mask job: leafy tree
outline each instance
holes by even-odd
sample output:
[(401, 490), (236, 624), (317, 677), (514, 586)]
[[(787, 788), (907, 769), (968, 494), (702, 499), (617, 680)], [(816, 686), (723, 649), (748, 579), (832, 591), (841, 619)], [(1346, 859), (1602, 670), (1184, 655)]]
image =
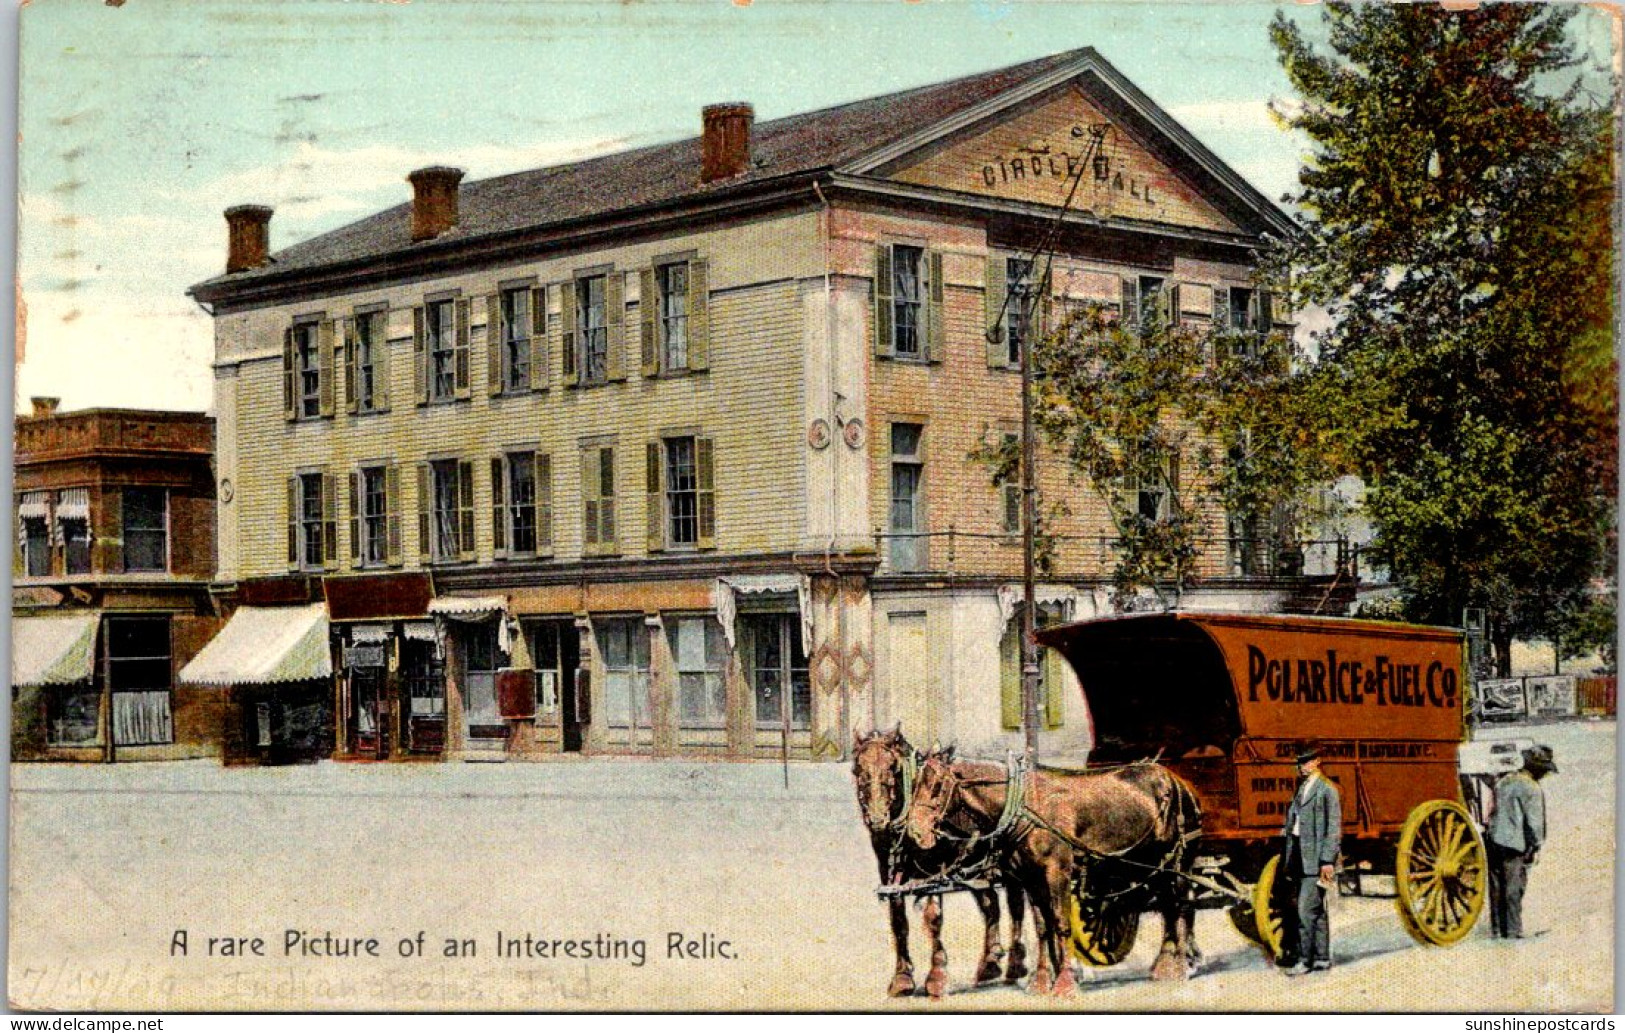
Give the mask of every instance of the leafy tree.
[(1293, 410), (1312, 446), (1365, 478), (1377, 552), (1402, 586), (1409, 618), (1455, 625), (1465, 607), (1484, 607), (1500, 669), (1506, 671), (1513, 635), (1540, 636), (1606, 567), (1617, 475), (1615, 367), (1612, 334), (1612, 125), (1605, 107), (1560, 81), (1577, 62), (1566, 30), (1573, 6), (1500, 3), (1453, 11), (1438, 5), (1328, 3), (1323, 9), (1327, 51), (1309, 41), (1300, 27), (1278, 12), (1270, 35), (1300, 103), (1277, 114), (1313, 145), (1292, 200), (1302, 212), (1304, 233), (1273, 248), (1265, 268), (1297, 306), (1324, 305), (1332, 325), (1314, 340), (1318, 357), (1294, 395)]

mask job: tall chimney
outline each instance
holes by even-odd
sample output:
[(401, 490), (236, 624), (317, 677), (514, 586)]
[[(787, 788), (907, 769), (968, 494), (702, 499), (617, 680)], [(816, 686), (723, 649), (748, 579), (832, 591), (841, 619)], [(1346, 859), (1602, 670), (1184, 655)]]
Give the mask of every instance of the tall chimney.
[(706, 106), (702, 110), (703, 133), (701, 183), (708, 183), (740, 175), (749, 169), (751, 158), (751, 131), (754, 115), (752, 106), (747, 103), (727, 103)]
[(411, 229), (413, 242), (435, 238), (453, 228), (458, 220), (458, 187), (464, 173), (462, 169), (440, 166), (433, 166), (412, 171), (407, 177), (414, 189)]
[(263, 267), (269, 262), (268, 225), (273, 212), (273, 208), (257, 205), (241, 205), (226, 209), (224, 213), (228, 226), (228, 243), (227, 274)]
[(33, 417), (40, 417), (52, 415), (56, 412), (60, 404), (60, 398), (56, 397), (31, 396), (32, 412)]

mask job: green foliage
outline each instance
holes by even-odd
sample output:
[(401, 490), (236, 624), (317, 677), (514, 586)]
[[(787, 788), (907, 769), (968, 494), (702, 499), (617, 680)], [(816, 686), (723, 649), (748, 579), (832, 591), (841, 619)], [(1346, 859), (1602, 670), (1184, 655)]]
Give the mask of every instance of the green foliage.
[(1513, 634), (1534, 634), (1603, 571), (1617, 483), (1615, 366), (1612, 332), (1612, 124), (1607, 111), (1553, 85), (1575, 63), (1565, 30), (1572, 7), (1498, 3), (1456, 12), (1437, 5), (1330, 4), (1322, 8), (1331, 52), (1323, 53), (1280, 13), (1270, 35), (1302, 104), (1279, 114), (1313, 143), (1294, 200), (1304, 214), (1304, 233), (1273, 248), (1265, 269), (1298, 306), (1323, 305), (1332, 316), (1295, 408), (1309, 444), (1366, 478), (1378, 552), (1404, 589), (1409, 618), (1455, 625), (1466, 606), (1486, 607), (1501, 654)]

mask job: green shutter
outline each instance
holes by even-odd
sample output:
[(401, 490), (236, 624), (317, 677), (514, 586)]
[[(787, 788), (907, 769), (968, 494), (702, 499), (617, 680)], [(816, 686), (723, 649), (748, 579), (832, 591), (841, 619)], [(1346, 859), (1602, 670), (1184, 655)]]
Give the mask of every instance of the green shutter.
[(503, 346), (501, 328), (501, 294), (490, 295), (487, 299), (487, 322), (486, 337), (488, 365), (488, 394), (499, 395), (504, 390), (503, 361)]
[(504, 511), (505, 475), (504, 458), (495, 456), (490, 462), (492, 497), (492, 519), (493, 553), (496, 558), (505, 558), (507, 552), (506, 533), (506, 515)]
[(470, 378), (470, 300), (460, 299), (455, 303), (456, 323), (456, 337), (454, 343), (454, 397), (461, 399), (471, 397)]
[(688, 366), (691, 371), (702, 371), (709, 368), (709, 308), (708, 262), (703, 259), (694, 259), (689, 262), (688, 335)]
[(318, 398), (320, 416), (329, 417), (334, 415), (335, 397), (334, 389), (336, 334), (333, 320), (323, 320), (317, 326), (319, 375)]
[(565, 386), (575, 386), (579, 384), (576, 312), (576, 297), (577, 283), (572, 280), (560, 284), (561, 304), (561, 329), (562, 381)]
[(663, 450), (661, 441), (657, 440), (646, 443), (646, 546), (649, 553), (661, 551), (664, 546), (663, 477)]
[(714, 445), (712, 439), (696, 437), (695, 442), (696, 460), (698, 545), (699, 549), (714, 549), (716, 532), (714, 478)]
[(599, 450), (600, 489), (599, 493), (600, 509), (600, 543), (605, 553), (614, 555), (617, 551), (615, 468), (613, 447), (604, 447)]
[(1001, 723), (1006, 730), (1019, 730), (1022, 726), (1021, 681), (1020, 616), (1018, 612), (1006, 628), (1000, 644), (1000, 681)]
[(653, 267), (640, 270), (640, 293), (639, 298), (640, 320), (640, 373), (645, 378), (655, 377), (660, 371), (660, 359), (658, 347), (657, 321), (660, 307), (656, 271)]
[(332, 473), (321, 473), (323, 556), (324, 566), (330, 569), (337, 568), (337, 495), (336, 478)]
[(946, 334), (943, 271), (943, 257), (941, 252), (933, 250), (926, 253), (926, 266), (928, 281), (926, 295), (927, 322), (925, 346), (925, 356), (928, 362), (939, 363), (944, 360), (946, 352)]
[(420, 557), (427, 562), (432, 556), (430, 532), (430, 465), (426, 462), (418, 463), (417, 474), (417, 508), (419, 549)]
[(359, 567), (361, 558), (361, 498), (362, 490), (360, 470), (352, 470), (348, 477), (348, 503), (349, 556), (352, 568)]
[(386, 496), (385, 500), (387, 536), (386, 549), (386, 562), (391, 565), (400, 565), (403, 561), (403, 555), (401, 523), (400, 477), (399, 464), (393, 462), (386, 468), (385, 475)]
[(881, 244), (876, 247), (875, 259), (874, 286), (873, 350), (875, 355), (890, 356), (893, 352), (893, 282), (891, 245)]
[(297, 476), (290, 476), (287, 481), (286, 499), (287, 503), (287, 564), (290, 569), (298, 569), (300, 562), (298, 534), (299, 522), (299, 482)]
[(458, 484), (459, 552), (459, 559), (467, 560), (475, 558), (475, 520), (472, 461), (462, 460), (457, 463)]
[(428, 361), (425, 331), (425, 311), (423, 306), (415, 306), (413, 312), (413, 341), (414, 371), (413, 375), (416, 404), (425, 405), (428, 401)]
[(284, 330), (283, 355), (283, 378), (284, 412), (285, 419), (292, 420), (297, 418), (295, 379), (294, 329), (290, 327)]
[(359, 371), (357, 362), (358, 358), (357, 338), (354, 318), (343, 320), (343, 338), (344, 360), (342, 364), (344, 372), (344, 399), (346, 412), (351, 414), (358, 412), (358, 401), (357, 388)]
[(605, 275), (605, 299), (608, 355), (606, 374), (606, 381), (624, 381), (626, 377), (625, 348), (625, 306), (624, 293), (625, 273), (613, 271)]
[(1006, 338), (1007, 320), (1005, 316), (1007, 286), (1007, 268), (1005, 256), (994, 253), (988, 256), (984, 295), (987, 365), (993, 368), (1006, 368), (1010, 365), (1008, 342)]
[(372, 343), (371, 357), (374, 365), (374, 388), (373, 411), (387, 411), (390, 407), (390, 382), (391, 372), (389, 330), (389, 317), (387, 311), (379, 311), (371, 317), (375, 331)]
[(535, 475), (536, 489), (537, 553), (550, 555), (553, 550), (553, 516), (554, 512), (551, 464), (550, 454), (538, 452), (535, 456), (536, 471)]
[(1064, 694), (1066, 687), (1063, 678), (1063, 660), (1056, 650), (1041, 646), (1042, 656), (1040, 662), (1042, 667), (1045, 690), (1044, 711), (1043, 715), (1046, 728), (1052, 730), (1060, 728), (1064, 724), (1065, 708)]
[(600, 546), (599, 489), (599, 449), (589, 448), (581, 451), (581, 474), (583, 509), (583, 554), (587, 556), (597, 555)]
[(547, 328), (547, 290), (545, 286), (539, 286), (531, 289), (530, 296), (532, 323), (530, 345), (530, 383), (532, 390), (545, 390), (549, 386), (550, 374)]

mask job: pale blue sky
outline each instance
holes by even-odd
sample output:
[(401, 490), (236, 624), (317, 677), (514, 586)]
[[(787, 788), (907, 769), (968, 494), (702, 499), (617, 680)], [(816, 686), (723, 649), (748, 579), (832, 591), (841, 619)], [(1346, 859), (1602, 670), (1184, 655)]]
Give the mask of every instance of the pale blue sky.
[[(19, 376), (19, 395), (59, 394), (67, 407), (103, 405), (206, 409), (210, 402), (211, 327), (183, 290), (224, 268), (224, 207), (249, 202), (275, 206), (271, 245), (278, 248), (407, 198), (406, 172), (431, 162), (458, 165), (477, 178), (696, 133), (702, 104), (745, 99), (765, 119), (985, 70), (1084, 45), (1091, 45), (1265, 193), (1276, 198), (1294, 182), (1298, 145), (1268, 121), (1265, 104), (1289, 92), (1265, 35), (1275, 4), (1049, 2), (757, 2), (743, 7), (721, 0), (592, 3), (419, 0), (404, 4), (331, 0), (134, 0), (116, 9), (96, 0), (36, 0), (21, 12), (20, 276), (28, 309), (28, 356)], [(1586, 10), (1573, 25), (1599, 63), (1609, 55), (1607, 18)], [(1293, 16), (1314, 24), (1314, 8), (1293, 7)]]

